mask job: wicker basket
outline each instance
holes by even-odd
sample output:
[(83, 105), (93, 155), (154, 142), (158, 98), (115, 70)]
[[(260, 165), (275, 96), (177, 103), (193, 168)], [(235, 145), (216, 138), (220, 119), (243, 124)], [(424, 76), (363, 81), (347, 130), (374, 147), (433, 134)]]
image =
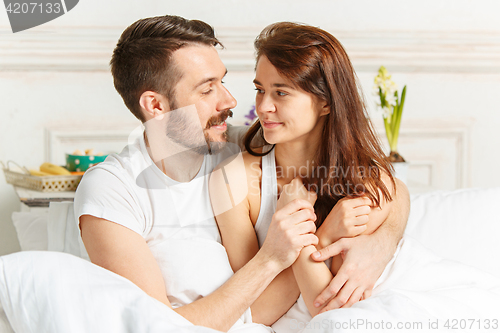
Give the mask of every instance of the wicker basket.
[[(65, 175), (43, 176), (32, 176), (26, 168), (20, 167), (15, 163), (11, 161), (7, 161), (7, 167), (1, 162), (5, 176), (6, 182), (13, 185), (22, 187), (38, 191), (45, 192), (75, 191), (82, 177), (81, 175)], [(25, 173), (10, 170), (9, 165), (11, 163), (16, 165)]]

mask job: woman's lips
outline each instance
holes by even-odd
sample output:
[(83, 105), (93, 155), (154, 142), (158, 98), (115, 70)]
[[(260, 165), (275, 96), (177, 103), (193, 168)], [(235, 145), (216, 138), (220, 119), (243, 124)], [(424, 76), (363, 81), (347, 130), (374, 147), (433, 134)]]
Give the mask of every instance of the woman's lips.
[(262, 126), (265, 128), (270, 129), (278, 127), (279, 126), (283, 124), (280, 122), (264, 121), (262, 121)]

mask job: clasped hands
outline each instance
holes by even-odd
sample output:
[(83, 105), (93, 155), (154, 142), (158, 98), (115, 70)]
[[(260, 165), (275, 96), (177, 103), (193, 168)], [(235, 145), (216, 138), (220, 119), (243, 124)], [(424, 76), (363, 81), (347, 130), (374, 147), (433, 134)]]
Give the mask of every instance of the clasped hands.
[[(314, 306), (321, 307), (326, 303), (321, 312), (339, 308), (349, 307), (358, 301), (369, 297), (374, 285), (380, 274), (380, 269), (373, 260), (369, 236), (360, 235), (366, 230), (372, 203), (367, 197), (344, 198), (338, 201), (320, 227), (316, 229), (316, 217), (313, 207), (317, 197), (316, 193), (307, 191), (300, 178), (296, 177), (290, 184), (284, 185), (277, 203), (276, 211), (268, 231), (268, 236), (263, 246), (274, 243), (276, 259), (288, 267), (296, 260), (304, 246), (315, 245), (320, 250), (312, 254), (312, 259), (316, 261), (324, 261), (331, 257), (342, 255), (343, 262), (327, 288), (318, 295), (314, 302)], [(268, 242), (271, 238), (275, 242)]]

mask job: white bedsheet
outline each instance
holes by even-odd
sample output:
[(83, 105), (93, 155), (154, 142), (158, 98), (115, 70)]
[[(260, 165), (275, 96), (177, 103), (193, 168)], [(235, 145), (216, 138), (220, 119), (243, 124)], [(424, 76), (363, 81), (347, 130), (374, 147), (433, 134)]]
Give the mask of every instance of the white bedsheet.
[[(387, 268), (371, 298), (356, 304), (351, 308), (331, 311), (311, 319), (304, 310), (294, 316), (295, 321), (273, 326), (279, 333), (294, 332), (399, 332), (438, 332), (443, 329), (447, 319), (451, 332), (500, 332), (500, 262), (495, 257), (499, 250), (500, 217), (496, 208), (500, 195), (500, 188), (487, 189), (470, 189), (451, 192), (434, 192), (412, 198), (412, 212), (406, 231), (434, 251), (429, 251), (409, 236), (405, 236), (403, 243), (391, 266)], [(148, 296), (128, 280), (85, 261), (66, 254), (46, 252), (26, 252), (0, 257), (0, 303), (16, 332), (214, 332), (207, 329), (195, 327), (167, 307)], [(57, 208), (59, 212), (52, 228), (59, 247), (75, 249), (74, 254), (79, 255), (80, 244), (63, 239), (79, 235), (77, 231), (60, 227), (68, 215), (68, 208), (64, 205)], [(410, 325), (414, 322), (422, 328), (396, 330), (397, 323)], [(471, 265), (477, 268), (449, 260), (442, 260), (433, 253)], [(0, 308), (0, 332), (5, 321)], [(257, 328), (245, 328), (253, 333)], [(487, 270), (496, 277), (479, 270)], [(386, 328), (389, 321), (392, 329)], [(72, 226), (77, 225), (69, 218)]]
[(312, 319), (307, 313), (295, 313), (295, 318), (272, 326), (277, 333), (294, 332), (308, 333), (345, 332), (433, 332), (448, 331), (445, 325), (449, 324), (450, 332), (491, 332), (495, 325), (500, 332), (500, 279), (488, 273), (455, 261), (441, 259), (408, 235), (405, 235), (400, 249), (394, 261), (378, 282), (371, 298), (360, 302), (348, 309), (333, 310), (319, 315)]
[[(127, 279), (94, 265), (87, 261), (68, 254), (53, 252), (22, 252), (0, 257), (0, 301), (15, 332), (214, 332), (211, 330), (195, 326), (163, 304), (150, 297)], [(448, 319), (451, 327), (456, 319), (458, 326), (462, 319), (466, 320), (466, 329), (452, 330), (458, 332), (480, 332), (479, 326), (490, 333), (494, 320), (500, 321), (500, 279), (465, 264), (439, 258), (410, 237), (405, 235), (400, 251), (371, 298), (356, 304), (351, 309), (338, 309), (319, 315), (313, 319), (307, 316), (290, 321), (287, 326), (275, 327), (278, 333), (291, 332), (372, 332), (376, 331), (407, 332), (440, 332)], [(258, 332), (263, 328), (255, 326), (242, 327), (241, 332)], [(422, 325), (400, 330), (394, 328), (400, 325)], [(488, 321), (491, 329), (484, 329)]]
[[(208, 333), (216, 330), (195, 326), (162, 303), (149, 296), (130, 281), (120, 276), (76, 256), (58, 252), (26, 251), (0, 257), (0, 302), (11, 325), (15, 332), (32, 333), (84, 333), (159, 332), (164, 333), (193, 332)], [(269, 333), (269, 328), (262, 325), (249, 323), (240, 325), (229, 332), (233, 333)]]

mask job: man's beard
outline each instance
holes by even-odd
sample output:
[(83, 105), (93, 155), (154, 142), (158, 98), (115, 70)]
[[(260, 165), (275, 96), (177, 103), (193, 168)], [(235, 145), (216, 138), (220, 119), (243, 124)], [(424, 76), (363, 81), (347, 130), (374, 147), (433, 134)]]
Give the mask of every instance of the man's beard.
[(221, 124), (225, 122), (227, 118), (231, 118), (233, 116), (233, 112), (230, 109), (222, 111), (217, 115), (211, 117), (207, 122), (205, 129), (203, 130), (207, 146), (208, 154), (216, 154), (222, 150), (225, 146), (228, 140), (228, 136), (227, 129), (222, 134), (222, 141), (217, 141), (210, 137), (208, 130), (213, 126)]
[(171, 112), (167, 113), (168, 117), (166, 128), (166, 136), (173, 141), (190, 150), (204, 155), (211, 154), (216, 154), (225, 147), (227, 140), (227, 129), (222, 135), (222, 141), (217, 141), (212, 138), (208, 132), (211, 127), (224, 122), (228, 117), (232, 117), (233, 113), (231, 110), (224, 110), (209, 119), (204, 129), (201, 128), (197, 112), (194, 114), (187, 113), (185, 110), (176, 108), (175, 102), (171, 107)]

